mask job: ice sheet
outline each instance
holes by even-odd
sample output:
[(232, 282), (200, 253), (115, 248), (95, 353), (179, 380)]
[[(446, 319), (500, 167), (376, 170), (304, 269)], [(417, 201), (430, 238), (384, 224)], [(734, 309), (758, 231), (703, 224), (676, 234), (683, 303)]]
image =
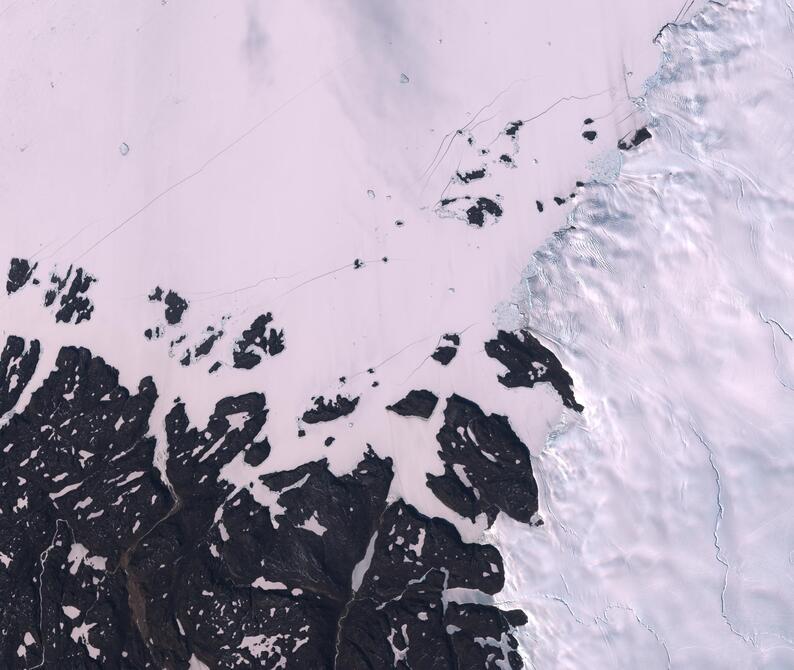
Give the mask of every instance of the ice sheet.
[(523, 642), (534, 667), (785, 668), (794, 664), (794, 601), (791, 597), (794, 526), (788, 512), (794, 502), (794, 458), (790, 448), (794, 419), (791, 409), (794, 309), (792, 305), (792, 137), (792, 9), (784, 2), (749, 1), (711, 5), (689, 25), (664, 31), (661, 41), (666, 57), (643, 99), (655, 139), (628, 153), (616, 183), (602, 186), (570, 216), (576, 228), (538, 252), (527, 272), (524, 297), (528, 324), (560, 344), (562, 363), (572, 371), (586, 409), (583, 419), (559, 426), (536, 461), (542, 499), (543, 533), (522, 528), (501, 517), (493, 534), (506, 551), (507, 601), (525, 607), (532, 619)]

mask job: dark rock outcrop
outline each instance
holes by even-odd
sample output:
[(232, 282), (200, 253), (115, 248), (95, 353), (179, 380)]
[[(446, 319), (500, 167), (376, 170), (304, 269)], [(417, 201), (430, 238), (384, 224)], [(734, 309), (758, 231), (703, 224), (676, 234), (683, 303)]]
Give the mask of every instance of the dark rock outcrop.
[(243, 332), (233, 351), (234, 368), (250, 369), (262, 362), (262, 356), (267, 355), (274, 356), (282, 352), (285, 347), (283, 330), (277, 330), (269, 325), (273, 320), (272, 314), (268, 312), (259, 316), (253, 321), (250, 327)]
[(636, 131), (631, 137), (627, 136), (618, 141), (618, 147), (620, 150), (627, 151), (637, 146), (643, 142), (653, 137), (646, 127), (642, 127)]
[(430, 417), (438, 401), (438, 397), (428, 390), (412, 390), (403, 398), (397, 402), (385, 408), (402, 416), (413, 416), (426, 419)]
[(573, 380), (554, 354), (540, 343), (532, 334), (525, 330), (514, 333), (499, 330), (496, 338), (485, 343), (485, 350), (488, 356), (496, 359), (508, 369), (506, 374), (498, 376), (498, 381), (508, 388), (521, 387), (532, 387), (538, 383), (549, 383), (557, 391), (566, 407), (582, 412), (584, 407), (576, 401), (573, 390)]
[(428, 485), (440, 500), (462, 516), (473, 519), (483, 512), (491, 525), (501, 510), (518, 521), (528, 523), (537, 509), (537, 487), (533, 476), (529, 451), (513, 431), (506, 417), (495, 414), (487, 415), (472, 401), (454, 394), (448, 398), (444, 414), (445, 421), (436, 438), (441, 448), (439, 454), (445, 466), (444, 475), (428, 475)]
[[(270, 456), (271, 445), (262, 434), (269, 416), (264, 394), (252, 393), (220, 399), (203, 428), (192, 425), (184, 404), (177, 398), (165, 419), (165, 481), (155, 466), (155, 440), (148, 431), (157, 393), (151, 377), (142, 379), (134, 395), (118, 384), (118, 372), (86, 349), (62, 348), (55, 368), (31, 396), (27, 406), (0, 428), (0, 594), (6, 606), (0, 609), (0, 667), (160, 669), (187, 670), (197, 660), (211, 667), (381, 668), (386, 667), (451, 670), (520, 665), (514, 631), (527, 620), (520, 612), (444, 601), (445, 589), (463, 587), (495, 595), (504, 585), (503, 563), (494, 546), (464, 543), (454, 527), (444, 520), (426, 517), (401, 500), (387, 502), (393, 475), (392, 462), (367, 447), (355, 469), (341, 476), (331, 473), (325, 460), (309, 462), (292, 470), (258, 475), (253, 471)], [(522, 459), (503, 417), (487, 416), (450, 398), (439, 440), (449, 462), (462, 462), (487, 443), (495, 460)], [(38, 344), (10, 337), (0, 358), (0, 407), (12, 407), (35, 372)], [(475, 476), (479, 505), (502, 505), (493, 495), (486, 463)], [(338, 398), (329, 411), (350, 409)], [(506, 495), (520, 495), (508, 485)]]
[(11, 259), (6, 286), (6, 290), (9, 295), (21, 289), (31, 278), (38, 264), (34, 263), (33, 265), (26, 259), (16, 257)]
[[(464, 543), (452, 525), (440, 519), (426, 517), (401, 500), (387, 507), (382, 517), (369, 566), (340, 623), (336, 668), (365, 669), (400, 667), (418, 670), (450, 670), (497, 667), (497, 661), (504, 660), (519, 669), (513, 658), (506, 659), (496, 640), (501, 640), (501, 632), (491, 641), (480, 633), (500, 631), (506, 633), (511, 649), (518, 647), (513, 634), (513, 624), (522, 625), (521, 615), (484, 605), (477, 608), (445, 605), (442, 595), (446, 588), (472, 588), (492, 595), (501, 589), (504, 581), (502, 559), (493, 546)], [(472, 644), (483, 644), (479, 651), (466, 648)], [(489, 659), (485, 665), (480, 664), (483, 657)]]
[(359, 397), (350, 398), (339, 395), (337, 395), (335, 400), (326, 400), (323, 395), (314, 399), (314, 407), (304, 412), (301, 419), (306, 423), (313, 424), (332, 421), (341, 417), (348, 415), (354, 411), (359, 401)]
[(200, 358), (209, 354), (212, 350), (216, 342), (224, 335), (224, 331), (220, 330), (214, 330), (214, 328), (210, 327), (205, 337), (193, 350), (194, 360), (200, 359)]
[(32, 340), (26, 349), (24, 339), (12, 335), (7, 338), (6, 343), (0, 355), (0, 417), (14, 407), (32, 377), (38, 363), (40, 352), (40, 346), (38, 340)]
[[(149, 416), (157, 395), (151, 378), (142, 379), (135, 396), (118, 384), (118, 372), (84, 349), (66, 347), (59, 352), (55, 369), (33, 393), (28, 405), (0, 430), (0, 552), (4, 565), (0, 573), (0, 593), (5, 604), (0, 610), (0, 627), (4, 632), (0, 650), (1, 667), (32, 667), (40, 663), (47, 667), (149, 667), (144, 644), (133, 625), (123, 568), (131, 547), (165, 515), (172, 502), (153, 466), (154, 440), (146, 436)], [(74, 628), (85, 626), (80, 635), (71, 635)]]
[(166, 306), (164, 315), (167, 322), (171, 325), (175, 325), (180, 323), (183, 315), (189, 306), (188, 301), (183, 298), (173, 290), (170, 289), (163, 300)]
[[(58, 301), (59, 308), (56, 312), (55, 317), (57, 322), (71, 323), (74, 317), (76, 325), (85, 320), (89, 320), (94, 310), (94, 306), (90, 299), (85, 295), (96, 279), (81, 268), (74, 269), (71, 265), (63, 277), (53, 272), (50, 278), (51, 287), (45, 294), (44, 304), (48, 307)], [(68, 283), (69, 289), (65, 290)]]
[[(439, 214), (451, 216), (465, 220), (470, 226), (483, 227), (486, 220), (486, 215), (490, 216), (495, 223), (503, 214), (503, 209), (497, 201), (491, 198), (482, 196), (475, 198), (467, 195), (461, 197), (441, 199), (439, 206)], [(455, 203), (455, 208), (449, 207)]]
[(460, 336), (454, 333), (442, 335), (442, 342), (446, 342), (449, 344), (440, 344), (431, 355), (432, 358), (445, 366), (449, 364), (456, 355), (460, 342)]

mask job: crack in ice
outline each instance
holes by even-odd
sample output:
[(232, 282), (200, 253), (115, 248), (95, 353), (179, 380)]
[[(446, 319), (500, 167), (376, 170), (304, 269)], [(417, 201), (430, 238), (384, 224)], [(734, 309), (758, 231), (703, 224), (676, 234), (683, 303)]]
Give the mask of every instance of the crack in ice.
[(772, 350), (776, 365), (774, 373), (777, 380), (784, 388), (790, 391), (794, 391), (794, 388), (785, 382), (781, 377), (779, 373), (779, 369), (781, 365), (780, 359), (778, 353), (775, 335), (775, 325), (789, 341), (794, 341), (791, 334), (777, 321), (774, 319), (765, 317), (763, 313), (759, 312), (760, 319), (770, 326), (772, 338)]
[(728, 586), (728, 577), (730, 569), (730, 565), (724, 554), (720, 539), (720, 527), (725, 514), (725, 509), (722, 498), (723, 492), (721, 475), (716, 463), (714, 452), (712, 448), (690, 419), (689, 426), (707, 453), (710, 466), (714, 474), (717, 492), (717, 513), (714, 524), (713, 533), (713, 541), (716, 559), (724, 568), (723, 584), (720, 595), (721, 609), (721, 616), (732, 633), (747, 643), (755, 647), (757, 643), (754, 635), (744, 635), (735, 627), (728, 616), (726, 608), (726, 594)]

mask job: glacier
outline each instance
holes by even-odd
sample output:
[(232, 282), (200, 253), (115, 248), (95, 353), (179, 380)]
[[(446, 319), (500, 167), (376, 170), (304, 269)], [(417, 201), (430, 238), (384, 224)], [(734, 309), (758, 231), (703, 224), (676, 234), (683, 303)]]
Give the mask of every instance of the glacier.
[(524, 606), (532, 619), (523, 641), (533, 668), (786, 668), (794, 665), (794, 600), (791, 596), (794, 529), (789, 511), (794, 501), (792, 381), (794, 319), (792, 262), (794, 211), (790, 186), (794, 165), (794, 131), (789, 112), (794, 102), (794, 14), (788, 2), (739, 1), (711, 3), (688, 23), (666, 28), (659, 37), (664, 59), (638, 102), (650, 117), (653, 140), (624, 155), (618, 175), (600, 176), (590, 196), (570, 214), (571, 229), (536, 252), (516, 301), (525, 324), (557, 345), (561, 360), (572, 373), (586, 409), (582, 419), (562, 422), (535, 456), (546, 534), (528, 533), (502, 517), (492, 531), (505, 548), (508, 579), (505, 602)]

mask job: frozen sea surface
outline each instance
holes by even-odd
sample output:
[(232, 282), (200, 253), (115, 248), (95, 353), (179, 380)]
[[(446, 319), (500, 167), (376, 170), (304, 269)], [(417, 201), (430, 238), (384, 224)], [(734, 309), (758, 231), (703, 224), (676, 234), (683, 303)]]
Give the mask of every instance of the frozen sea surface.
[(521, 302), (527, 325), (558, 345), (562, 362), (572, 373), (586, 409), (582, 418), (559, 425), (535, 460), (545, 532), (528, 532), (501, 517), (494, 534), (506, 551), (508, 586), (504, 601), (524, 607), (532, 618), (522, 643), (535, 668), (794, 668), (794, 449), (794, 302), (794, 203), (791, 186), (794, 181), (794, 51), (792, 7), (784, 1), (737, 0), (722, 6), (714, 2), (688, 24), (666, 29), (659, 40), (665, 55), (641, 102), (651, 118), (652, 140), (626, 154), (617, 180), (599, 185), (570, 216), (571, 229), (537, 253), (527, 271)]

